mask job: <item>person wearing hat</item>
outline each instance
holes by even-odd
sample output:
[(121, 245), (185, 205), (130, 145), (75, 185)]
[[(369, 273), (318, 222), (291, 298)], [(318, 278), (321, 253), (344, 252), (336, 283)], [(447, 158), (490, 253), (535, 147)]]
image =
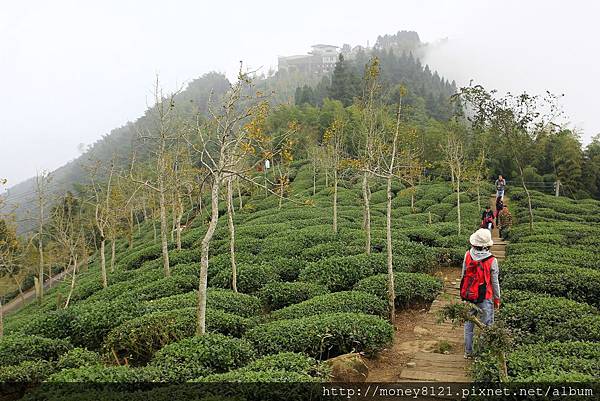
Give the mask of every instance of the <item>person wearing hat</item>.
[[(489, 249), (493, 244), (490, 230), (481, 227), (470, 236), (470, 240), (471, 248), (466, 252), (463, 263), (461, 277), (461, 297), (466, 300), (472, 302), (479, 308), (480, 312), (474, 312), (482, 323), (486, 325), (491, 325), (494, 321), (494, 309), (499, 307), (500, 303), (499, 268), (497, 260), (492, 254)], [(465, 349), (465, 358), (470, 358), (473, 353), (473, 337), (474, 323), (470, 321), (466, 321), (464, 329)], [(479, 289), (476, 299), (468, 299), (468, 292), (466, 289), (469, 284)], [(481, 283), (473, 282), (474, 277), (482, 281)]]

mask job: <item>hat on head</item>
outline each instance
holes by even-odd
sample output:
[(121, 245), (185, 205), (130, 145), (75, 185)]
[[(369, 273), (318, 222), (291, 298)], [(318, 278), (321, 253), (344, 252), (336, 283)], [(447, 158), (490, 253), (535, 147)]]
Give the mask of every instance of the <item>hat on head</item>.
[(493, 245), (493, 241), (492, 239), (490, 230), (483, 228), (476, 230), (471, 236), (469, 240), (471, 245), (474, 246), (485, 247), (489, 247)]

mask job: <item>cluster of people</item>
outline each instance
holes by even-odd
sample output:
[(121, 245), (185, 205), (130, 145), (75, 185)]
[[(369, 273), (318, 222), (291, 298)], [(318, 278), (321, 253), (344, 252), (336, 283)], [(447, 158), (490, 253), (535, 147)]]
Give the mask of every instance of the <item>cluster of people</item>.
[[(469, 241), (471, 246), (464, 256), (461, 276), (460, 295), (463, 300), (474, 304), (478, 308), (472, 312), (484, 325), (491, 325), (494, 321), (494, 310), (500, 308), (499, 264), (490, 250), (493, 244), (492, 235), (492, 230), (496, 225), (499, 229), (501, 239), (505, 239), (512, 224), (512, 216), (504, 202), (504, 194), (507, 182), (501, 174), (495, 182), (496, 190), (496, 207), (494, 212), (489, 205), (482, 214), (481, 227), (469, 237)], [(472, 358), (473, 352), (474, 322), (467, 321), (464, 328), (465, 350), (465, 358)]]
[(485, 207), (487, 208), (482, 212), (480, 228), (488, 229), (490, 232), (494, 227), (498, 227), (501, 239), (506, 239), (509, 230), (512, 223), (512, 216), (507, 205), (504, 204), (504, 194), (506, 185), (506, 181), (500, 174), (495, 182), (496, 188), (496, 207), (494, 212), (489, 205)]

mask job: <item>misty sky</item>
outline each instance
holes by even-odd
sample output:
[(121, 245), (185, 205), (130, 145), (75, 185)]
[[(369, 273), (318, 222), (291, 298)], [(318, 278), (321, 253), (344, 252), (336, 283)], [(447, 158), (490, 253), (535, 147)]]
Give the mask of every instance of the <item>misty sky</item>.
[(112, 129), (138, 117), (146, 108), (155, 75), (159, 74), (165, 87), (172, 88), (214, 69), (233, 76), (241, 59), (251, 67), (276, 68), (277, 55), (305, 54), (311, 44), (373, 44), (377, 35), (405, 30), (417, 30), (423, 41), (432, 42), (448, 37), (446, 44), (437, 46), (425, 61), (447, 78), (465, 85), (471, 80), (502, 90), (540, 92), (546, 90), (566, 94), (563, 103), (573, 125), (582, 130), (584, 143), (600, 131), (600, 113), (596, 110), (600, 91), (600, 44), (599, 3), (594, 1), (460, 1), (391, 1), (305, 1), (299, 2), (267, 1), (122, 0), (72, 1), (1, 0), (0, 5), (0, 175), (15, 184), (33, 175), (40, 169), (54, 169), (79, 155), (79, 145), (92, 143)]

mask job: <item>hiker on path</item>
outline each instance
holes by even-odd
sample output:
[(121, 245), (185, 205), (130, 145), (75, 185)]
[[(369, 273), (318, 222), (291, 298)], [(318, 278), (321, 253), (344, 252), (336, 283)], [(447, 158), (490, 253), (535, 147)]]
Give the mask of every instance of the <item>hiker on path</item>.
[(503, 204), (502, 198), (498, 197), (497, 199), (496, 197), (496, 209), (494, 214), (495, 216), (495, 223), (497, 227), (498, 225), (498, 217), (504, 207), (504, 202)]
[[(500, 289), (498, 276), (499, 272), (498, 262), (489, 249), (493, 244), (490, 231), (486, 229), (479, 229), (470, 236), (471, 249), (466, 252), (464, 259), (461, 276), (460, 294), (462, 299), (472, 303), (479, 308), (479, 312), (473, 311), (472, 314), (478, 318), (482, 323), (489, 326), (494, 323), (494, 309), (500, 307)], [(465, 351), (465, 358), (470, 358), (473, 353), (473, 340), (474, 322), (466, 321), (464, 329)]]
[(498, 222), (499, 234), (502, 239), (506, 239), (511, 226), (512, 226), (512, 215), (509, 210), (507, 206), (504, 206), (502, 210), (498, 215)]
[(490, 233), (494, 226), (494, 212), (492, 211), (490, 206), (488, 205), (482, 214), (480, 228), (484, 228), (490, 230)]
[(502, 175), (499, 175), (497, 180), (495, 182), (495, 186), (497, 191), (496, 195), (497, 199), (499, 197), (503, 200), (504, 193), (505, 191), (506, 181)]

